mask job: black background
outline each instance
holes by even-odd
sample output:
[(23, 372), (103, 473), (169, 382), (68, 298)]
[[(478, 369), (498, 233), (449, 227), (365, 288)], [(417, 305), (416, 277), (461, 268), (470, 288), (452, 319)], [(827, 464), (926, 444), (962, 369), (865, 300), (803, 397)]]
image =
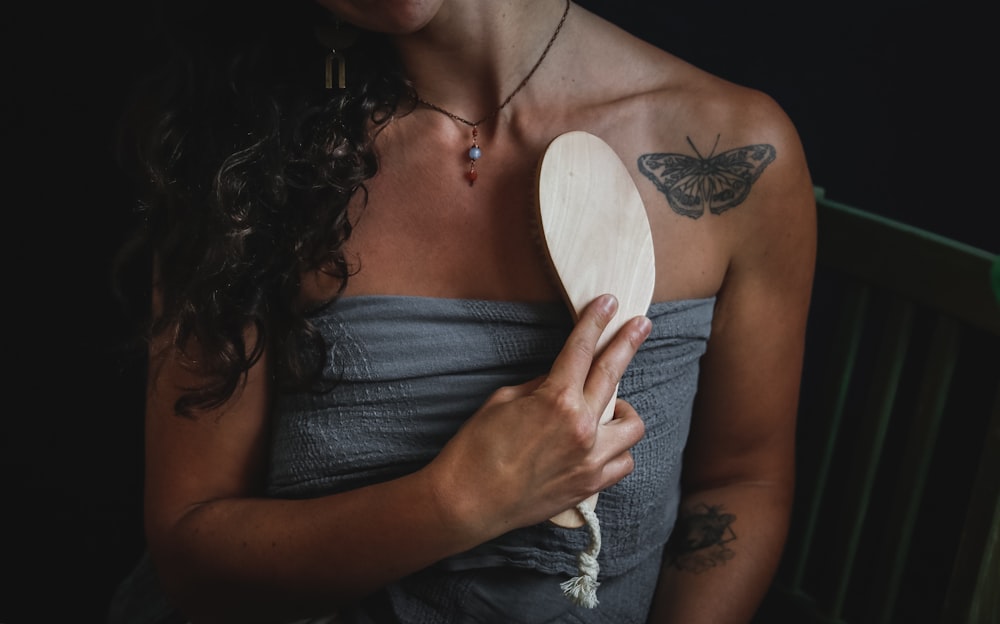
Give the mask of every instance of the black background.
[[(110, 262), (132, 211), (130, 190), (113, 157), (113, 127), (128, 88), (155, 52), (146, 3), (40, 3), (6, 7), (2, 28), (2, 85), (4, 256), (3, 294), (6, 409), (2, 413), (0, 515), (1, 624), (102, 621), (114, 584), (127, 572), (142, 548), (141, 505), (142, 364), (117, 352), (126, 319), (110, 294)], [(589, 0), (580, 3), (642, 37), (720, 76), (769, 92), (789, 113), (801, 134), (814, 179), (831, 198), (925, 228), (993, 252), (1000, 251), (996, 186), (994, 64), (984, 16), (957, 3), (824, 2), (705, 0), (694, 3)]]

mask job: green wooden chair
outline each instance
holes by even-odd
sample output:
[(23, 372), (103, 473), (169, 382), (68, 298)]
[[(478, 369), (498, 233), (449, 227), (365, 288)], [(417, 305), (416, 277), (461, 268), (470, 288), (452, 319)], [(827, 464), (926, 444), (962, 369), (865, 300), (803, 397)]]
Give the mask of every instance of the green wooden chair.
[(797, 495), (789, 539), (777, 576), (754, 624), (814, 623), (877, 624), (1000, 624), (1000, 258), (995, 254), (830, 200), (817, 187), (818, 255), (799, 414)]

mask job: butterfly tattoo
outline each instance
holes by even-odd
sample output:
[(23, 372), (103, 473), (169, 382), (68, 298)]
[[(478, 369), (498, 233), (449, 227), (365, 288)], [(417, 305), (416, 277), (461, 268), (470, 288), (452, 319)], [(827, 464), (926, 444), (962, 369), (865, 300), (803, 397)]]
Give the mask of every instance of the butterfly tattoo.
[(749, 193), (752, 185), (776, 156), (776, 148), (767, 144), (757, 144), (731, 149), (715, 156), (715, 146), (707, 157), (702, 156), (689, 137), (685, 137), (697, 156), (673, 153), (653, 153), (640, 155), (637, 168), (665, 195), (670, 206), (676, 213), (696, 219), (703, 215), (706, 206), (712, 214), (719, 214), (743, 202)]

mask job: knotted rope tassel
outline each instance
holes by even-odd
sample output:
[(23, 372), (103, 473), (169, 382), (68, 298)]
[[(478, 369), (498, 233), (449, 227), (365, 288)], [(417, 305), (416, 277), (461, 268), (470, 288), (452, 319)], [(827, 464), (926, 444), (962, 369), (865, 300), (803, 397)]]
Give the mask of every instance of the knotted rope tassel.
[(561, 587), (566, 595), (576, 604), (588, 608), (593, 608), (599, 603), (595, 592), (600, 584), (597, 580), (600, 568), (597, 558), (601, 548), (601, 537), (599, 521), (594, 511), (589, 508), (584, 502), (575, 506), (585, 519), (591, 538), (591, 542), (588, 549), (579, 554), (579, 575), (561, 583)]

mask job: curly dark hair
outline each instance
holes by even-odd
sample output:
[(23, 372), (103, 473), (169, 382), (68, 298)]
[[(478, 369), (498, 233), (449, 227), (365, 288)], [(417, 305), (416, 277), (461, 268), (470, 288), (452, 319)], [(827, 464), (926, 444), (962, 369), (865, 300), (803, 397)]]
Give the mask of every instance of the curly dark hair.
[[(373, 142), (380, 128), (416, 101), (392, 48), (381, 36), (365, 32), (347, 52), (348, 84), (345, 91), (324, 87), (324, 50), (313, 36), (315, 25), (331, 19), (327, 11), (309, 0), (214, 0), (187, 8), (173, 1), (160, 17), (166, 53), (158, 69), (140, 82), (121, 122), (122, 164), (134, 167), (138, 198), (138, 227), (122, 249), (120, 267), (144, 257), (163, 305), (142, 324), (144, 337), (167, 335), (205, 382), (186, 390), (174, 407), (182, 416), (219, 406), (232, 396), (267, 346), (274, 381), (282, 388), (307, 388), (321, 382), (328, 349), (298, 299), (301, 273), (319, 269), (340, 280), (341, 293), (352, 270), (341, 249), (353, 229), (345, 207), (379, 169)], [(197, 343), (197, 357), (189, 351)]]

